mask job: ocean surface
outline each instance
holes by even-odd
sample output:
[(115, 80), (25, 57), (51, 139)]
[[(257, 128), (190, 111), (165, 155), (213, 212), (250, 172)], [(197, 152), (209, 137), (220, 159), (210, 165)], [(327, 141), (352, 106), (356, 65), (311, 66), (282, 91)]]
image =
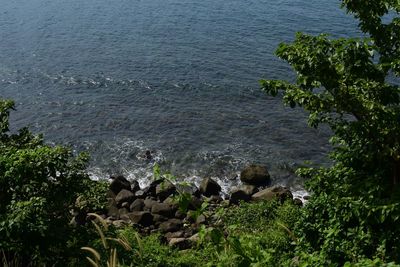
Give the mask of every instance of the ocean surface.
[[(12, 130), (28, 125), (33, 132), (43, 133), (47, 142), (70, 145), (75, 152), (88, 151), (91, 155), (89, 171), (93, 178), (104, 179), (115, 173), (121, 173), (132, 179), (138, 179), (142, 185), (149, 184), (154, 163), (180, 178), (198, 183), (202, 176), (214, 177), (228, 192), (230, 186), (237, 184), (239, 171), (250, 162), (267, 165), (275, 183), (287, 185), (300, 193), (302, 181), (293, 175), (293, 169), (308, 160), (318, 164), (329, 164), (327, 157), (330, 147), (328, 143), (329, 133), (327, 129), (309, 129), (306, 123), (306, 115), (302, 110), (284, 107), (280, 98), (269, 97), (260, 91), (259, 80), (263, 78), (293, 80), (294, 76), (289, 66), (274, 55), (274, 51), (279, 43), (292, 41), (297, 30), (312, 34), (324, 32), (336, 37), (360, 36), (355, 19), (339, 8), (340, 1), (322, 0), (115, 0), (20, 0), (0, 0), (0, 97), (15, 99), (17, 111), (11, 113)], [(145, 159), (146, 150), (151, 152), (152, 159)]]

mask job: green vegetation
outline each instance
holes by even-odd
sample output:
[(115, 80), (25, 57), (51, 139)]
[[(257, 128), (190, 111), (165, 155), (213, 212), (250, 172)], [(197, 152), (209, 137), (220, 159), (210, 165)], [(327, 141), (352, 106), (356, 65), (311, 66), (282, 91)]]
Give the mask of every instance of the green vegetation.
[[(288, 201), (282, 203), (274, 201), (254, 203), (242, 203), (238, 206), (221, 207), (211, 215), (215, 222), (211, 227), (202, 226), (191, 249), (181, 250), (168, 246), (160, 234), (139, 235), (134, 227), (117, 228), (108, 224), (99, 216), (93, 215), (93, 222), (82, 226), (71, 224), (72, 210), (85, 217), (88, 212), (103, 212), (106, 208), (108, 187), (106, 183), (91, 181), (85, 171), (87, 155), (74, 155), (66, 147), (46, 145), (40, 136), (34, 136), (26, 128), (13, 135), (9, 131), (9, 112), (14, 106), (12, 101), (0, 100), (0, 263), (4, 266), (40, 266), (44, 265), (67, 266), (185, 266), (399, 266), (400, 256), (400, 108), (399, 86), (389, 83), (389, 76), (400, 77), (400, 17), (400, 2), (385, 0), (342, 0), (343, 6), (359, 20), (361, 29), (369, 37), (361, 39), (332, 39), (326, 35), (312, 36), (299, 33), (292, 44), (281, 44), (276, 52), (278, 56), (289, 63), (297, 73), (297, 81), (293, 84), (283, 81), (262, 81), (263, 90), (272, 95), (282, 95), (285, 103), (293, 107), (299, 106), (309, 112), (309, 124), (313, 127), (326, 123), (334, 133), (331, 139), (334, 149), (331, 155), (333, 166), (324, 168), (302, 168), (297, 171), (298, 175), (307, 179), (307, 187), (313, 194), (308, 204), (301, 208)], [(175, 198), (178, 203), (186, 209), (190, 198), (182, 193)], [(207, 212), (208, 205), (200, 208), (196, 217)], [(160, 170), (156, 168), (154, 177), (161, 177)], [(163, 175), (170, 183), (172, 177)], [(384, 15), (389, 22), (383, 24)]]
[[(400, 227), (398, 227), (400, 215), (400, 124), (399, 87), (388, 82), (388, 75), (400, 76), (400, 19), (397, 15), (400, 10), (400, 3), (396, 1), (375, 0), (371, 1), (345, 0), (342, 5), (359, 20), (361, 29), (370, 37), (363, 39), (342, 39), (332, 40), (327, 35), (313, 36), (298, 34), (293, 44), (280, 44), (276, 54), (288, 62), (297, 73), (296, 83), (292, 84), (282, 81), (262, 81), (263, 89), (274, 96), (282, 91), (284, 102), (292, 107), (297, 105), (309, 112), (309, 124), (313, 127), (323, 124), (328, 125), (334, 134), (331, 140), (334, 150), (331, 156), (335, 164), (331, 168), (307, 169), (298, 170), (299, 175), (310, 179), (308, 185), (313, 194), (311, 201), (304, 209), (304, 215), (298, 225), (297, 232), (299, 239), (298, 251), (303, 253), (301, 257), (307, 259), (311, 257), (325, 263), (340, 264), (347, 262), (356, 262), (365, 258), (375, 259), (379, 258), (383, 261), (400, 261)], [(385, 24), (382, 19), (385, 15), (393, 20)]]

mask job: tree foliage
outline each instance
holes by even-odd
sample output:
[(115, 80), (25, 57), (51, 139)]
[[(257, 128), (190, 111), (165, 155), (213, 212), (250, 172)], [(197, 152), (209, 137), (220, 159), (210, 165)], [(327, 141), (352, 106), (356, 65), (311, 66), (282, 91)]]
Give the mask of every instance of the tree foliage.
[(17, 134), (10, 134), (9, 129), (9, 112), (14, 106), (13, 101), (0, 100), (0, 237), (0, 249), (9, 255), (18, 254), (26, 264), (37, 261), (46, 262), (45, 256), (50, 256), (53, 264), (57, 261), (58, 256), (67, 255), (67, 240), (72, 236), (72, 228), (68, 225), (71, 218), (70, 210), (73, 206), (78, 195), (87, 190), (90, 182), (87, 174), (82, 171), (86, 168), (87, 156), (83, 154), (74, 157), (69, 149), (61, 146), (51, 146), (44, 143), (42, 137), (34, 135), (25, 128), (20, 130)]
[(308, 124), (314, 128), (321, 124), (327, 124), (333, 132), (332, 142), (334, 149), (332, 154), (333, 166), (326, 168), (298, 170), (299, 175), (311, 178), (308, 184), (314, 195), (310, 203), (306, 206), (299, 233), (304, 249), (308, 252), (318, 253), (325, 261), (334, 263), (355, 262), (363, 257), (378, 257), (389, 260), (398, 260), (400, 256), (400, 228), (398, 227), (400, 215), (399, 189), (400, 177), (400, 109), (399, 86), (392, 81), (400, 76), (400, 2), (388, 0), (342, 0), (342, 6), (359, 20), (359, 26), (368, 37), (362, 38), (333, 39), (324, 34), (317, 36), (298, 33), (294, 42), (290, 44), (280, 44), (276, 52), (279, 57), (289, 63), (297, 73), (296, 83), (273, 80), (261, 80), (263, 90), (274, 96), (282, 92), (284, 102), (292, 107), (299, 106), (309, 112)]

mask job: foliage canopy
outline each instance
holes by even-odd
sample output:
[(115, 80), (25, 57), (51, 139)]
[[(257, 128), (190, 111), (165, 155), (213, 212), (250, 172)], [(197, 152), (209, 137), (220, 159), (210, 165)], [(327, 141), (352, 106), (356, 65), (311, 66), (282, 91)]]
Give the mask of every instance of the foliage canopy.
[(392, 81), (400, 76), (400, 2), (387, 0), (362, 1), (358, 0), (342, 0), (342, 6), (359, 20), (360, 29), (369, 37), (362, 38), (334, 39), (324, 34), (317, 36), (298, 33), (294, 42), (290, 44), (281, 44), (276, 51), (277, 55), (291, 65), (298, 75), (294, 84), (283, 81), (269, 80), (260, 81), (264, 90), (274, 96), (282, 92), (284, 102), (292, 107), (299, 106), (309, 112), (309, 126), (316, 127), (321, 124), (327, 124), (333, 132), (332, 142), (334, 150), (331, 156), (334, 161), (333, 167), (314, 169), (301, 169), (297, 172), (304, 177), (312, 178), (308, 184), (314, 194), (299, 225), (299, 233), (304, 249), (309, 252), (319, 253), (324, 262), (343, 263), (347, 261), (354, 262), (363, 257), (378, 257), (390, 260), (398, 260), (400, 253), (400, 231), (398, 226), (400, 215), (399, 189), (400, 177), (400, 109), (399, 86)]

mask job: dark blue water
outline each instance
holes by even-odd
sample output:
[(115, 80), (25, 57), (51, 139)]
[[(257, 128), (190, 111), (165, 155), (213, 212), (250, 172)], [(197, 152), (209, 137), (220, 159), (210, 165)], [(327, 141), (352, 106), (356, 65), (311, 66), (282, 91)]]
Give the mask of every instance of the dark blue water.
[[(205, 0), (201, 1), (181, 0), (24, 0), (0, 0), (0, 97), (16, 99), (17, 110), (12, 116), (13, 129), (28, 125), (35, 132), (44, 132), (47, 141), (71, 145), (76, 151), (88, 150), (92, 155), (90, 171), (100, 177), (107, 177), (108, 173), (119, 172), (142, 181), (148, 176), (155, 160), (178, 176), (194, 179), (203, 176), (211, 176), (226, 184), (235, 183), (235, 176), (244, 165), (254, 162), (268, 165), (277, 182), (292, 183), (293, 179), (287, 169), (308, 160), (326, 164), (326, 154), (329, 150), (327, 131), (308, 129), (302, 110), (285, 108), (279, 98), (271, 98), (260, 92), (258, 82), (259, 78), (294, 79), (288, 66), (273, 55), (279, 42), (293, 40), (296, 30), (314, 34), (326, 32), (335, 36), (358, 36), (356, 21), (339, 9), (340, 1), (322, 0)], [(142, 157), (146, 150), (152, 150), (154, 161), (149, 162)]]

